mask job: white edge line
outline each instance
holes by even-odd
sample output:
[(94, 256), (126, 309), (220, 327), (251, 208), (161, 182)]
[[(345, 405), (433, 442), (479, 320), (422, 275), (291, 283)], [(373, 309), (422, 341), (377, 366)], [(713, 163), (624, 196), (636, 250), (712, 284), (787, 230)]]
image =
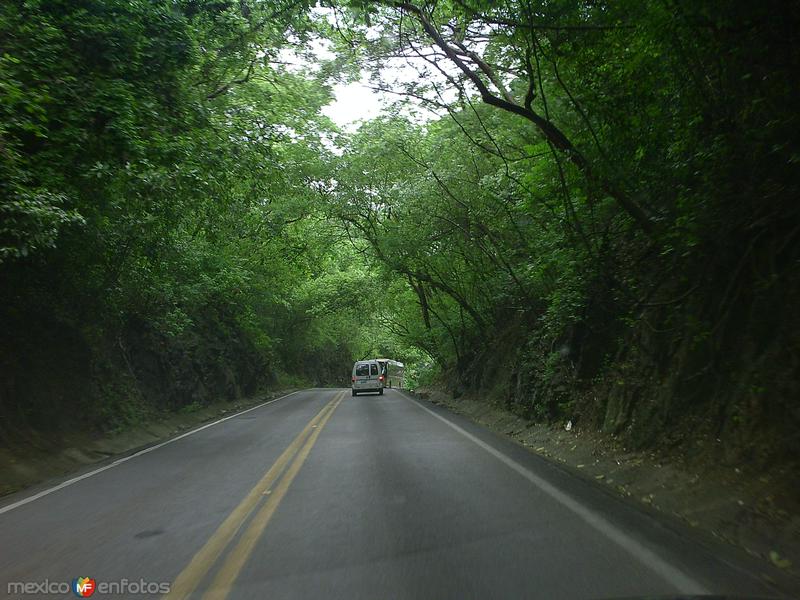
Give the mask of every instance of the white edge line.
[(443, 422), (451, 428), (471, 441), (526, 479), (562, 505), (569, 509), (590, 526), (608, 538), (630, 554), (641, 563), (671, 584), (678, 588), (679, 593), (696, 595), (709, 594), (708, 590), (694, 579), (659, 556), (651, 550), (627, 535), (614, 525), (550, 483), (533, 473), (522, 465), (442, 416), (431, 410), (415, 400), (403, 394), (406, 399)]
[(5, 513), (81, 481), (117, 466), (139, 456), (143, 455), (225, 421), (281, 400), (304, 390), (297, 390), (290, 393), (249, 408), (204, 425), (155, 445), (147, 447), (133, 454), (118, 459), (107, 465), (68, 480), (30, 496), (0, 508), (0, 514)]

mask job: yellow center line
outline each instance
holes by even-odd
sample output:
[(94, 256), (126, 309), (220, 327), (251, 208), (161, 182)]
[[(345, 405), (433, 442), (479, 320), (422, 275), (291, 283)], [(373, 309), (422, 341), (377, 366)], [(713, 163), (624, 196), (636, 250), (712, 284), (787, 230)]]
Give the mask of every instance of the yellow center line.
[(186, 598), (193, 592), (236, 535), (250, 514), (282, 474), (287, 465), (301, 448), (313, 431), (318, 436), (320, 422), (327, 419), (343, 396), (345, 392), (340, 392), (327, 404), (314, 417), (297, 436), (236, 508), (229, 515), (174, 581), (169, 593), (164, 596), (165, 600), (181, 599)]
[(343, 391), (338, 397), (331, 410), (326, 413), (273, 491), (266, 502), (259, 510), (243, 533), (235, 547), (229, 552), (213, 581), (207, 593), (203, 596), (203, 600), (222, 600), (226, 599), (233, 585), (275, 512), (282, 499), (310, 453), (323, 428), (344, 396)]

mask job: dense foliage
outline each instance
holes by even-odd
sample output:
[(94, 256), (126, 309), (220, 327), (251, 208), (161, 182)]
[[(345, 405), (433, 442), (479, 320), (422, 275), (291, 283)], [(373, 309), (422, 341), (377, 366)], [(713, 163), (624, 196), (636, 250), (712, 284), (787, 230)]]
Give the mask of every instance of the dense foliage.
[[(443, 116), (422, 126), (397, 115), (366, 124), (347, 146), (335, 196), (341, 221), (369, 245), (381, 266), (408, 281), (407, 306), (394, 317), (402, 321), (404, 338), (433, 357), (453, 390), (480, 389), (525, 415), (541, 419), (582, 419), (611, 433), (624, 433), (637, 444), (722, 438), (729, 456), (761, 459), (792, 456), (798, 434), (798, 320), (792, 307), (798, 300), (799, 171), (796, 78), (800, 56), (792, 41), (800, 16), (797, 7), (778, 2), (584, 2), (579, 0), (482, 2), (456, 0), (452, 2), (389, 2), (360, 5), (361, 13), (340, 14), (367, 40), (358, 56), (378, 85), (406, 95), (410, 107), (428, 106)], [(397, 83), (384, 66), (398, 56), (407, 57), (419, 75)]]
[[(534, 419), (577, 419), (643, 444), (723, 436), (732, 454), (764, 459), (793, 451), (800, 425), (796, 399), (800, 377), (798, 268), (799, 118), (795, 101), (800, 59), (794, 40), (800, 21), (798, 7), (779, 2), (652, 0), (334, 1), (315, 8), (297, 1), (15, 1), (0, 7), (0, 215), (3, 338), (1, 403), (11, 422), (49, 428), (69, 414), (91, 415), (96, 425), (123, 424), (150, 410), (249, 394), (289, 373), (313, 382), (346, 383), (349, 361), (376, 353), (409, 361), (416, 382), (435, 376), (458, 393), (477, 389)], [(339, 132), (319, 111), (330, 100), (333, 81), (362, 73), (399, 100), (382, 115), (350, 133)], [(311, 39), (335, 51), (329, 62), (310, 50)], [(289, 51), (308, 60), (304, 69), (285, 65)]]
[[(0, 13), (2, 103), (0, 107), (0, 185), (2, 189), (0, 236), (2, 327), (2, 433), (7, 437), (27, 427), (55, 429), (80, 421), (91, 428), (123, 425), (154, 410), (251, 394), (288, 371), (314, 383), (346, 369), (356, 342), (337, 333), (360, 326), (351, 313), (371, 298), (353, 293), (355, 272), (348, 285), (311, 286), (311, 279), (346, 266), (347, 251), (329, 252), (331, 233), (308, 213), (316, 193), (310, 183), (318, 178), (327, 153), (319, 139), (329, 126), (318, 110), (331, 99), (325, 73), (298, 72), (281, 64), (280, 50), (304, 45), (309, 25), (302, 3), (71, 0), (3, 3)], [(336, 323), (311, 321), (322, 297), (346, 306)], [(298, 356), (319, 367), (301, 373)]]

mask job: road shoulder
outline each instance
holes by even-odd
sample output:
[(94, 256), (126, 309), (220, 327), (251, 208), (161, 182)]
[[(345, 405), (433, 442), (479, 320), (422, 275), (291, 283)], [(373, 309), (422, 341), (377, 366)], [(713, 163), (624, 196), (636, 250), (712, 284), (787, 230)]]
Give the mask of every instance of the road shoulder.
[(295, 392), (295, 388), (267, 392), (234, 401), (220, 401), (189, 411), (166, 413), (141, 424), (117, 433), (101, 435), (91, 435), (80, 432), (65, 438), (69, 442), (58, 446), (0, 448), (0, 506), (6, 505), (11, 495), (21, 492), (35, 493), (40, 490), (58, 484), (68, 478), (77, 476), (163, 443), (210, 423), (234, 415)]
[(797, 562), (785, 557), (796, 555), (800, 541), (791, 528), (778, 531), (776, 523), (764, 523), (735, 517), (747, 511), (745, 501), (753, 499), (742, 492), (749, 489), (743, 482), (737, 486), (715, 480), (705, 481), (701, 474), (669, 462), (652, 454), (625, 450), (595, 434), (573, 426), (569, 430), (530, 422), (501, 408), (473, 398), (454, 398), (439, 391), (425, 391), (407, 396), (438, 410), (444, 409), (486, 429), (589, 485), (662, 522), (681, 536), (686, 536), (712, 549), (730, 563), (758, 574), (761, 580), (794, 594), (800, 593), (800, 577), (795, 568)]

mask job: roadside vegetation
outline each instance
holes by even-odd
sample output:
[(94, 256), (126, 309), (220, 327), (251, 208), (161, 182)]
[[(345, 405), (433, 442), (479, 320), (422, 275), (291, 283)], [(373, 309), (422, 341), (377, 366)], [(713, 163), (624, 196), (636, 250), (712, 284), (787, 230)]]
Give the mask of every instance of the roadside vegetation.
[[(82, 0), (75, 2), (5, 2), (0, 9), (0, 414), (0, 440), (12, 446), (34, 430), (52, 437), (75, 426), (101, 431), (128, 426), (155, 413), (247, 396), (286, 381), (346, 385), (352, 360), (381, 354), (408, 362), (414, 385), (435, 383), (456, 394), (477, 394), (533, 421), (574, 423), (615, 436), (636, 448), (658, 447), (754, 468), (795, 462), (800, 434), (800, 335), (798, 269), (800, 254), (800, 116), (796, 103), (798, 6), (776, 1), (552, 1), (336, 2), (318, 6), (296, 1), (186, 0), (178, 2)], [(321, 113), (337, 81), (357, 80), (363, 72), (398, 101), (355, 131), (341, 131)], [(395, 81), (391, 67), (404, 60), (415, 76)], [(785, 494), (800, 488), (789, 476)]]

